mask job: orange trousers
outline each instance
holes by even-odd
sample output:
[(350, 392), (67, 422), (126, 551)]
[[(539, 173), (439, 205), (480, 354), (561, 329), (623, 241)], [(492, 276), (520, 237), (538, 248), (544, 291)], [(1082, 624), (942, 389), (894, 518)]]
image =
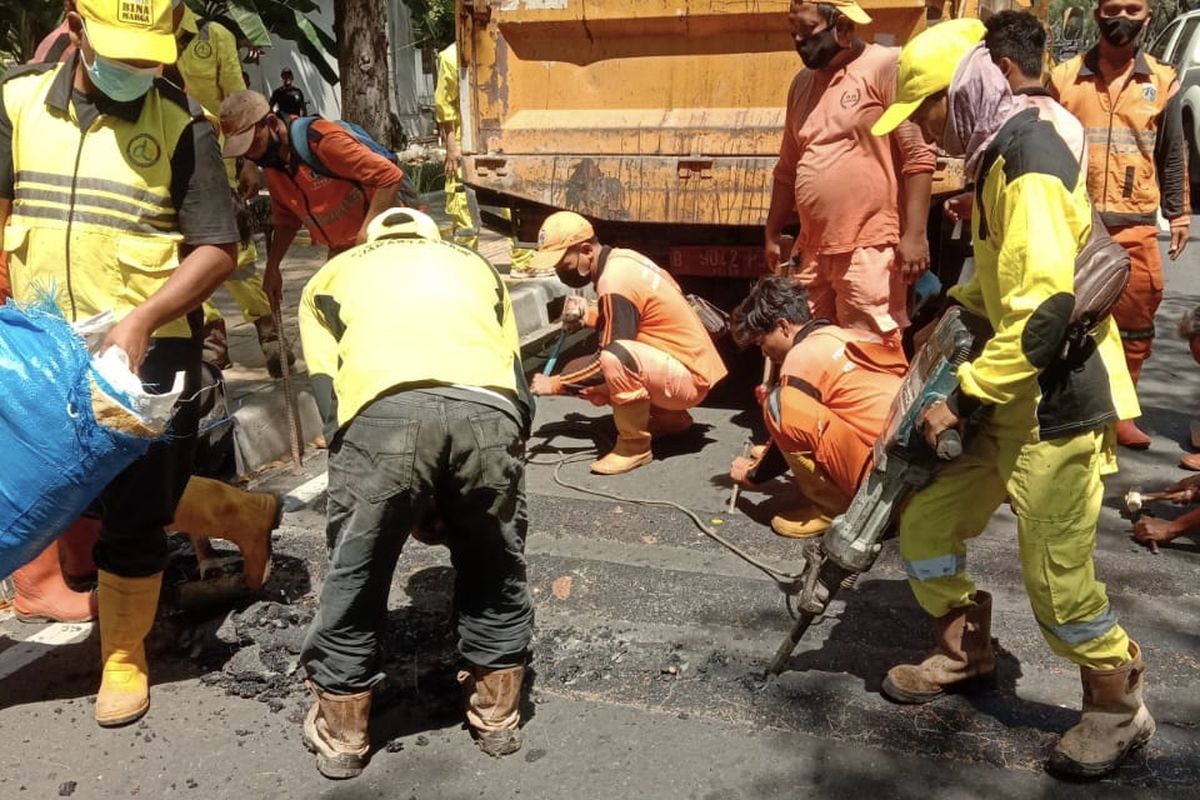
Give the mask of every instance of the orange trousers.
[(769, 402), (764, 405), (764, 418), (773, 442), (785, 453), (808, 453), (829, 479), (834, 482), (847, 498), (852, 498), (856, 492), (861, 478), (866, 473), (872, 457), (872, 443), (865, 441), (859, 433), (841, 417), (829, 408), (808, 395), (798, 391), (790, 391), (784, 408), (780, 409), (778, 419)]
[(1155, 315), (1162, 301), (1164, 289), (1161, 254), (1157, 240), (1158, 228), (1149, 224), (1115, 229), (1110, 232), (1114, 239), (1126, 249), (1131, 259), (1130, 282), (1112, 310), (1112, 315), (1118, 326), (1130, 375), (1136, 384), (1144, 363), (1150, 356), (1155, 335)]
[(896, 270), (896, 249), (892, 246), (860, 247), (848, 253), (801, 257), (802, 268), (794, 277), (808, 290), (810, 309), (815, 317), (829, 319), (844, 327), (857, 328), (877, 333), (886, 340), (895, 339), (898, 343), (902, 330), (910, 324), (906, 313), (907, 285)]
[(599, 355), (605, 383), (584, 390), (580, 395), (596, 405), (621, 405), (649, 399), (654, 407), (670, 411), (680, 411), (692, 408), (704, 400), (708, 389), (699, 385), (694, 374), (676, 358), (661, 350), (633, 340), (617, 340)]

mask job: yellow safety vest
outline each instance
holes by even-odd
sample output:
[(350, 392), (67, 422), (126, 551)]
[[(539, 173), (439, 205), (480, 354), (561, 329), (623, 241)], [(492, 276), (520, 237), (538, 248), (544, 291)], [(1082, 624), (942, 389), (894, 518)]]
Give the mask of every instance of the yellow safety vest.
[[(73, 68), (73, 62), (14, 69), (0, 88), (5, 109), (11, 121), (15, 195), (4, 235), (13, 295), (18, 302), (30, 302), (49, 294), (69, 320), (76, 321), (112, 309), (118, 321), (161, 289), (179, 263), (179, 247), (183, 240), (170, 190), (172, 154), (182, 135), (202, 110), (168, 82), (160, 79), (143, 99), (138, 119), (132, 122), (113, 114), (101, 114), (82, 131), (73, 99), (65, 110), (57, 106), (65, 87), (69, 93), (69, 74), (56, 85), (62, 72)], [(183, 316), (154, 331), (158, 337), (189, 337), (192, 330)]]

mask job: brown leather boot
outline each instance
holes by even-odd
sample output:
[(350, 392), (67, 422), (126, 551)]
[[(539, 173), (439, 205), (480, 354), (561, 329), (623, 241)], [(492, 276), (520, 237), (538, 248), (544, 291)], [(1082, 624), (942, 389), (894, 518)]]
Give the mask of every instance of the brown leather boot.
[(59, 542), (55, 541), (33, 560), (13, 573), (12, 578), (15, 593), (14, 610), (18, 619), (24, 622), (36, 623), (51, 622), (81, 623), (96, 619), (98, 614), (97, 595), (93, 592), (75, 592), (65, 583), (59, 556), (60, 551)]
[(457, 678), (464, 691), (466, 719), (479, 747), (490, 756), (501, 757), (518, 751), (522, 744), (519, 707), (525, 670), (524, 666), (490, 669), (472, 665), (469, 669), (458, 671)]
[(613, 417), (618, 433), (618, 441), (611, 452), (591, 464), (590, 468), (593, 473), (608, 475), (622, 474), (652, 461), (651, 438), (649, 423), (651, 405), (649, 399), (631, 403), (613, 406)]
[(316, 700), (307, 712), (303, 725), (303, 736), (308, 749), (317, 755), (317, 769), (324, 776), (331, 779), (344, 779), (356, 777), (363, 771), (369, 749), (368, 722), (374, 692), (368, 690), (348, 695), (335, 695), (322, 691), (310, 681), (306, 684)]
[(982, 687), (994, 682), (995, 660), (990, 634), (991, 594), (977, 590), (973, 596), (974, 604), (955, 609), (935, 620), (935, 650), (920, 663), (898, 665), (889, 670), (882, 686), (883, 694), (897, 703), (918, 704), (932, 701), (947, 692), (978, 686)]
[(1129, 650), (1131, 660), (1123, 666), (1113, 669), (1080, 669), (1083, 692), (1081, 720), (1061, 737), (1047, 765), (1051, 771), (1063, 776), (1075, 778), (1097, 778), (1114, 770), (1130, 751), (1147, 743), (1156, 731), (1155, 723), (1143, 702), (1144, 673), (1145, 669), (1140, 649), (1131, 639)]
[(277, 330), (273, 315), (269, 314), (254, 320), (257, 336), (266, 361), (266, 367), (271, 377), (278, 378), (282, 377), (282, 357), (281, 353), (285, 353), (289, 366), (294, 365), (295, 361), (295, 356), (286, 338)]
[[(269, 577), (272, 548), (271, 533), (279, 524), (282, 506), (280, 500), (272, 494), (247, 492), (216, 480), (194, 476), (189, 479), (183, 496), (176, 509), (171, 529), (197, 537), (225, 539), (234, 543), (243, 555), (246, 584), (252, 590), (260, 589)], [(196, 546), (198, 559), (202, 557), (205, 544)]]
[(691, 428), (695, 422), (689, 411), (670, 411), (652, 407), (648, 427), (649, 433), (654, 440), (682, 434)]

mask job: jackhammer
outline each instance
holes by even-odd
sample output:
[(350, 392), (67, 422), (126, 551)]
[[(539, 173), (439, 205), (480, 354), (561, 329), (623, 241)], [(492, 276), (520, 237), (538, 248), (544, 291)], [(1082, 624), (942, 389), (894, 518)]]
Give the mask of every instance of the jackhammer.
[(959, 307), (951, 307), (941, 318), (927, 341), (918, 352), (892, 404), (886, 426), (874, 445), (872, 470), (855, 494), (846, 512), (834, 519), (831, 526), (820, 540), (806, 543), (802, 555), (804, 566), (795, 581), (779, 587), (795, 598), (799, 613), (790, 634), (781, 644), (767, 671), (771, 675), (780, 675), (809, 625), (826, 611), (839, 589), (852, 587), (859, 575), (872, 567), (908, 496), (930, 483), (943, 462), (955, 459), (963, 450), (958, 430), (945, 430), (938, 438), (936, 452), (928, 446), (918, 425), (923, 410), (946, 397), (957, 387), (956, 367), (976, 357), (986, 338), (986, 332), (971, 329), (972, 318)]

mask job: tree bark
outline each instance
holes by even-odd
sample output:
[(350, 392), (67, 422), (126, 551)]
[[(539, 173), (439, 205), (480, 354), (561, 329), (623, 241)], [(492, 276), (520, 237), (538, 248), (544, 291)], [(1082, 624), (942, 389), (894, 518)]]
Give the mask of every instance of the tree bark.
[(335, 18), (334, 31), (337, 42), (343, 118), (359, 124), (381, 143), (390, 146), (390, 91), (386, 31), (387, 9), (385, 0), (335, 0), (334, 7)]

